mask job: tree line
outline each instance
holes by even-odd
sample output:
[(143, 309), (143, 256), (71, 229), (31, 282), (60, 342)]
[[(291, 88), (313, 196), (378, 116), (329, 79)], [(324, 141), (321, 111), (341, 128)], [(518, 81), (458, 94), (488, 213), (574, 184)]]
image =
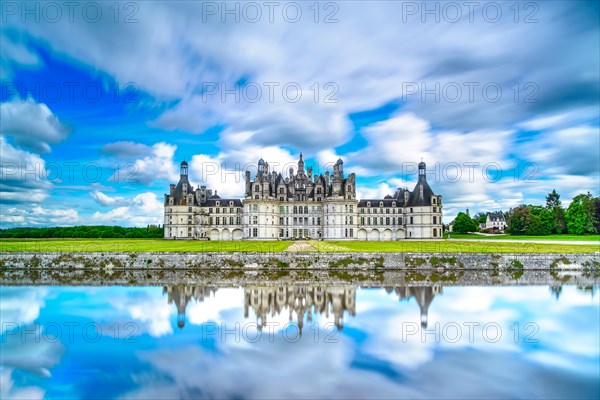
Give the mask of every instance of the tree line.
[(89, 226), (57, 227), (33, 228), (30, 227), (22, 228), (0, 229), (0, 238), (164, 238), (164, 228), (153, 225), (149, 225), (145, 228), (131, 227), (109, 226)]
[[(533, 235), (570, 234), (579, 235), (600, 233), (600, 197), (595, 197), (590, 193), (576, 195), (566, 209), (562, 205), (559, 194), (554, 190), (546, 196), (546, 205), (521, 205), (504, 213), (507, 226), (506, 231), (513, 235)], [(472, 218), (464, 213), (459, 213), (453, 224), (453, 231), (461, 233), (474, 232), (479, 231), (479, 224), (485, 222), (488, 214), (480, 213)]]

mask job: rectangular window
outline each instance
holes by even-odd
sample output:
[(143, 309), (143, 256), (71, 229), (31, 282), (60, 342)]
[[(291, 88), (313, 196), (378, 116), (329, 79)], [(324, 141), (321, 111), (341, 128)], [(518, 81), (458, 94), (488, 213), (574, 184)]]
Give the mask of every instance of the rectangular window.
[(253, 228), (253, 237), (258, 237), (258, 232), (257, 228)]
[(433, 224), (437, 224), (437, 217), (435, 216), (433, 216)]
[(220, 217), (216, 217), (216, 225), (219, 225), (220, 223)]

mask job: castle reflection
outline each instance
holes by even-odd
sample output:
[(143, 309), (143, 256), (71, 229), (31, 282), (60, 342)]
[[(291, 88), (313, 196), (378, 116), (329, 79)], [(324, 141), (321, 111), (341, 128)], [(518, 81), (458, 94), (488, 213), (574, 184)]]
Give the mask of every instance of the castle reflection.
[[(347, 314), (353, 317), (356, 315), (356, 286), (294, 286), (262, 287), (244, 287), (244, 317), (249, 318), (251, 309), (254, 314), (259, 331), (267, 325), (270, 319), (287, 312), (290, 323), (295, 320), (301, 334), (305, 322), (311, 323), (315, 314), (323, 316), (328, 319), (332, 316), (334, 324), (339, 331), (343, 329), (344, 316)], [(219, 288), (211, 286), (195, 286), (177, 285), (177, 286), (163, 286), (163, 294), (167, 294), (168, 304), (174, 304), (177, 309), (177, 324), (180, 329), (185, 326), (185, 316), (186, 308), (190, 301), (202, 302), (208, 297), (215, 295)], [(442, 293), (442, 286), (418, 287), (385, 287), (386, 292), (395, 294), (402, 301), (409, 301), (414, 298), (420, 309), (421, 326), (427, 327), (428, 310), (435, 296)]]

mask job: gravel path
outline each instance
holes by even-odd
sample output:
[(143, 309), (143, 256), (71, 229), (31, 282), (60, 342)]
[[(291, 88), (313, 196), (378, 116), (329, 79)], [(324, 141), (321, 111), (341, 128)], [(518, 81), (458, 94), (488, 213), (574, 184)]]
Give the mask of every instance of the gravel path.
[(297, 241), (299, 242), (295, 242), (286, 249), (287, 252), (313, 252), (317, 250), (312, 246), (312, 245), (305, 241)]

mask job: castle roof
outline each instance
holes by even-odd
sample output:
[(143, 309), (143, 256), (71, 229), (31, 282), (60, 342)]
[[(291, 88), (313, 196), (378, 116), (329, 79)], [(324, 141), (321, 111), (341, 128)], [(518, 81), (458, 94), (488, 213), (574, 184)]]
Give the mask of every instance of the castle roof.
[(429, 185), (425, 179), (419, 179), (419, 180), (410, 195), (407, 206), (410, 207), (431, 206), (431, 197), (435, 195)]

